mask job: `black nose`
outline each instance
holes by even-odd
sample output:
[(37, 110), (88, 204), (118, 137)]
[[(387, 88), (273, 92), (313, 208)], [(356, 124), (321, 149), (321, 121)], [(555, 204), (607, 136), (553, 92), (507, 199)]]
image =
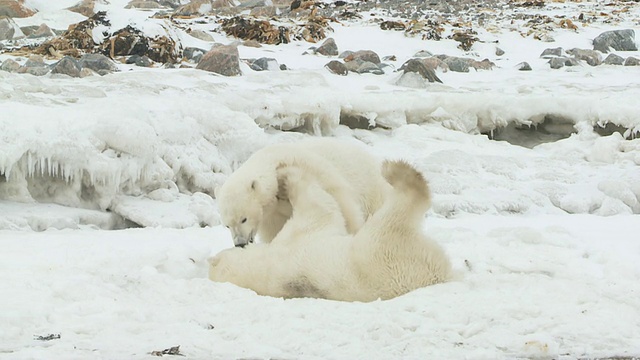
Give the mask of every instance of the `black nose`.
[(244, 248), (247, 244), (236, 244), (235, 247), (240, 248)]

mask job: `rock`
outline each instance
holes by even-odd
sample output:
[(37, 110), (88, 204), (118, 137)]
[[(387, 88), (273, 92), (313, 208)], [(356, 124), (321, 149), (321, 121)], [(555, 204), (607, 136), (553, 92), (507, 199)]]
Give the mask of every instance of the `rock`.
[(361, 50), (353, 53), (345, 57), (344, 60), (346, 62), (350, 62), (356, 60), (361, 60), (365, 62), (369, 62), (377, 65), (381, 63), (379, 56), (374, 52), (370, 50)]
[(26, 67), (24, 66), (17, 70), (18, 73), (23, 73), (30, 74), (36, 76), (43, 76), (49, 73), (50, 71), (49, 67), (46, 66), (42, 67)]
[(280, 66), (278, 63), (276, 59), (263, 57), (250, 62), (250, 68), (256, 71), (263, 71), (267, 70), (270, 71), (275, 71), (280, 70)]
[(626, 29), (624, 30), (616, 30), (604, 32), (597, 36), (593, 41), (594, 50), (600, 51), (607, 54), (611, 48), (618, 51), (638, 51), (635, 41), (635, 31), (631, 29)]
[(395, 83), (396, 85), (405, 87), (418, 89), (427, 87), (429, 82), (419, 74), (415, 72), (404, 72), (400, 77)]
[(204, 31), (195, 29), (197, 30), (192, 30), (189, 34), (194, 37), (201, 40), (211, 42), (215, 41), (212, 35)]
[(162, 0), (158, 3), (160, 3), (160, 5), (173, 9), (174, 9), (178, 8), (181, 4), (181, 1), (179, 0)]
[(98, 72), (103, 71), (103, 73), (109, 73), (117, 71), (118, 69), (115, 63), (109, 58), (101, 54), (84, 54), (77, 63), (82, 70), (86, 68)]
[(143, 67), (151, 67), (153, 62), (152, 61), (149, 57), (145, 56), (135, 55), (133, 55), (126, 59), (126, 64), (135, 64), (136, 66)]
[(497, 56), (501, 56), (505, 54), (505, 51), (498, 47), (496, 47), (495, 51), (495, 55)]
[(517, 65), (516, 66), (519, 71), (531, 71), (532, 69), (529, 63), (525, 62), (522, 62)]
[(347, 51), (344, 51), (337, 56), (342, 59), (343, 59), (353, 54), (354, 54), (354, 52), (349, 50), (345, 50)]
[(10, 72), (16, 72), (21, 68), (20, 64), (15, 61), (11, 59), (6, 59), (0, 66), (0, 70)]
[(158, 3), (154, 1), (137, 0), (133, 0), (129, 2), (129, 4), (124, 8), (127, 9), (158, 9), (163, 7)]
[(382, 61), (397, 61), (397, 57), (394, 55), (387, 55), (382, 58)]
[(433, 69), (428, 68), (424, 63), (424, 62), (419, 59), (410, 59), (402, 65), (403, 66), (399, 69), (405, 73), (413, 72), (417, 73), (430, 82), (438, 82), (443, 83), (438, 77)]
[(337, 44), (336, 44), (334, 39), (332, 38), (328, 38), (315, 50), (315, 54), (316, 53), (327, 56), (335, 56), (339, 54)]
[(94, 76), (95, 72), (88, 68), (82, 68), (80, 72), (80, 77), (82, 78), (90, 76)]
[(566, 51), (576, 59), (586, 61), (589, 65), (594, 66), (600, 65), (602, 63), (602, 59), (600, 53), (594, 50), (582, 49), (574, 48)]
[(252, 8), (250, 11), (250, 16), (259, 17), (264, 17), (269, 18), (274, 17), (278, 15), (278, 8), (274, 6), (260, 6), (258, 7)]
[(639, 66), (640, 64), (640, 59), (633, 57), (628, 57), (624, 62), (624, 66)]
[(213, 9), (217, 9), (225, 7), (234, 7), (235, 5), (233, 0), (191, 0), (188, 4), (178, 7), (175, 11), (173, 15), (175, 16), (190, 17), (204, 15), (211, 13)]
[(616, 54), (612, 53), (611, 53), (604, 59), (603, 63), (609, 65), (623, 65), (625, 60), (624, 58)]
[(0, 0), (0, 17), (5, 16), (11, 18), (24, 18), (29, 17), (35, 14), (36, 12), (28, 7), (24, 6), (24, 0)]
[(73, 77), (80, 77), (80, 67), (77, 61), (73, 58), (69, 56), (66, 56), (56, 63), (52, 65), (51, 70), (52, 74), (62, 74), (67, 75)]
[(488, 59), (484, 59), (481, 61), (477, 61), (472, 59), (468, 59), (469, 63), (469, 65), (475, 69), (476, 70), (492, 70), (495, 65), (495, 64)]
[(204, 54), (208, 52), (207, 51), (203, 49), (192, 47), (188, 47), (183, 50), (183, 58), (188, 60), (189, 61), (194, 63), (198, 63), (201, 59)]
[(553, 69), (557, 69), (561, 68), (565, 66), (578, 66), (579, 64), (578, 60), (574, 58), (558, 57), (554, 57), (556, 58), (551, 58), (549, 62), (551, 68)]
[(0, 41), (7, 40), (11, 40), (13, 39), (16, 32), (16, 28), (18, 28), (17, 24), (10, 18), (0, 18)]
[(428, 69), (437, 70), (439, 69), (443, 72), (448, 72), (450, 69), (448, 65), (442, 60), (440, 58), (433, 56), (435, 57), (431, 57), (427, 58), (421, 60)]
[(77, 4), (71, 7), (67, 8), (67, 10), (81, 14), (87, 17), (91, 17), (95, 15), (95, 10), (94, 12), (95, 4), (95, 0), (82, 0)]
[(330, 72), (339, 75), (345, 76), (348, 74), (348, 70), (345, 64), (337, 60), (333, 60), (328, 63), (325, 66)]
[(239, 64), (239, 55), (237, 47), (233, 45), (219, 45), (213, 47), (210, 51), (205, 54), (199, 62), (196, 68), (202, 70), (217, 73), (226, 76), (232, 76), (241, 75)]
[(25, 62), (24, 67), (30, 68), (41, 67), (46, 67), (47, 65), (44, 61), (43, 57), (39, 55), (31, 55), (27, 61)]
[(433, 54), (430, 52), (426, 50), (420, 50), (416, 54), (415, 53), (413, 57), (418, 58), (424, 58), (433, 57)]
[(247, 40), (242, 43), (243, 46), (255, 48), (261, 48), (262, 46), (258, 41), (254, 40)]
[(448, 67), (451, 71), (458, 72), (469, 72), (470, 66), (469, 62), (467, 59), (456, 57), (452, 57), (444, 55), (440, 55), (436, 56), (445, 63), (446, 63)]
[(43, 23), (32, 33), (27, 37), (32, 38), (36, 38), (51, 37), (55, 37), (56, 35), (52, 29), (50, 27)]
[(383, 30), (387, 30), (404, 31), (406, 30), (406, 26), (403, 22), (397, 21), (384, 21), (380, 23), (380, 28)]
[(549, 59), (553, 57), (558, 57), (562, 56), (562, 51), (564, 50), (560, 47), (556, 47), (558, 48), (548, 48), (543, 51), (540, 56), (540, 57), (545, 59)]
[(379, 66), (379, 65), (369, 61), (363, 60), (359, 58), (345, 63), (346, 68), (350, 71), (360, 74), (366, 73), (370, 73), (378, 75), (384, 74), (383, 70)]
[(68, 29), (60, 36), (54, 38), (46, 41), (35, 49), (35, 53), (41, 54), (47, 56), (61, 57), (65, 55), (76, 57), (80, 57), (83, 52), (94, 52), (96, 47), (92, 34), (94, 28), (101, 26), (110, 26), (110, 22), (106, 18), (106, 12), (99, 12), (92, 17), (76, 24), (69, 25)]

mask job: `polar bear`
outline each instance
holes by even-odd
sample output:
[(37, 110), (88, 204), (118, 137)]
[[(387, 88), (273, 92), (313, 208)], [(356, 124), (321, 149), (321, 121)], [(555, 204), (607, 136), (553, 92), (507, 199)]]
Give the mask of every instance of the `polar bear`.
[(335, 300), (365, 302), (396, 297), (418, 288), (443, 282), (450, 278), (451, 266), (448, 257), (439, 245), (424, 234), (422, 222), (430, 204), (430, 194), (427, 182), (419, 172), (404, 161), (388, 161), (383, 164), (382, 173), (394, 190), (388, 195), (381, 208), (372, 215), (355, 235), (349, 235), (337, 200), (323, 188), (322, 184), (307, 174), (303, 167), (291, 166), (282, 170), (282, 179), (293, 208), (293, 216), (270, 244), (252, 244), (244, 248), (231, 248), (219, 253), (210, 260), (209, 279), (218, 282), (229, 282), (252, 290), (261, 295), (286, 298), (303, 297), (325, 298)]
[(300, 164), (305, 164), (305, 168), (312, 173), (325, 190), (335, 197), (343, 215), (349, 232), (354, 233), (360, 228), (368, 216), (377, 210), (383, 202), (385, 192), (390, 191), (390, 187), (380, 173), (381, 162), (360, 145), (351, 141), (332, 138), (315, 138), (296, 142), (271, 145), (256, 152), (239, 168), (235, 171), (215, 193), (218, 202), (222, 223), (230, 229), (235, 245), (241, 247), (254, 241), (256, 235), (265, 243), (270, 243), (292, 214), (291, 204), (281, 185), (276, 172), (276, 167)]

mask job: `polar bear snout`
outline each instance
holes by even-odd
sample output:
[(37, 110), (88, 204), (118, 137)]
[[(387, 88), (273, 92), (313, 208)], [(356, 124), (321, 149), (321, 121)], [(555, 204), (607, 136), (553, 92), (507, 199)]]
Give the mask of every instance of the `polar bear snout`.
[(238, 248), (243, 248), (247, 245), (254, 242), (255, 232), (252, 231), (249, 235), (250, 236), (243, 236), (239, 234), (235, 233), (233, 237), (234, 246)]

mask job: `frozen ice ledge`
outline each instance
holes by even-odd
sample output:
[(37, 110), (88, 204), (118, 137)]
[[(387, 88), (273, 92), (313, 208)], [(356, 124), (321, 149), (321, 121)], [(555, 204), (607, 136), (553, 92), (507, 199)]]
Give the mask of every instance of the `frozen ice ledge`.
[[(434, 207), (435, 212), (445, 216), (467, 213), (579, 212), (607, 214), (640, 212), (637, 170), (640, 159), (638, 140), (633, 140), (640, 131), (637, 103), (640, 93), (640, 85), (592, 87), (560, 78), (553, 85), (514, 83), (510, 87), (494, 88), (486, 80), (449, 85), (436, 84), (423, 89), (395, 87), (393, 78), (361, 77), (355, 82), (318, 71), (294, 71), (226, 78), (194, 70), (160, 70), (122, 73), (81, 79), (30, 76), (0, 72), (0, 206), (13, 220), (0, 222), (0, 228), (41, 228), (45, 223), (34, 220), (33, 204), (54, 204), (86, 212), (69, 217), (66, 211), (44, 211), (50, 219), (58, 214), (69, 224), (115, 228), (131, 226), (156, 226), (179, 227), (214, 225), (219, 222), (212, 191), (255, 150), (269, 143), (298, 139), (305, 134), (356, 137), (368, 143), (383, 156), (393, 157), (401, 154), (423, 164), (436, 183), (449, 178), (462, 184), (462, 189), (434, 188), (435, 196), (441, 195), (445, 205)], [(635, 171), (623, 171), (618, 180), (630, 191), (623, 196), (610, 196), (612, 185), (589, 184), (604, 195), (584, 200), (567, 200), (571, 195), (572, 174), (558, 177), (556, 187), (538, 191), (541, 199), (520, 198), (527, 188), (503, 190), (519, 193), (514, 204), (499, 196), (470, 202), (463, 189), (491, 187), (493, 192), (501, 190), (482, 179), (457, 178), (423, 163), (439, 147), (396, 150), (407, 144), (396, 138), (397, 133), (410, 132), (427, 143), (447, 136), (453, 130), (462, 137), (454, 142), (480, 141), (489, 153), (508, 144), (489, 140), (506, 140), (534, 157), (541, 153), (536, 146), (574, 137), (592, 150), (599, 141), (602, 154), (576, 155), (573, 167), (581, 161), (602, 161), (604, 166), (628, 161), (636, 166)], [(484, 161), (485, 156), (461, 145), (467, 157), (451, 154), (435, 160), (464, 168), (469, 161)], [(496, 175), (506, 181), (521, 169), (497, 165)], [(385, 151), (388, 141), (399, 144)], [(510, 157), (492, 159), (506, 164)], [(472, 179), (479, 185), (464, 185)]]

